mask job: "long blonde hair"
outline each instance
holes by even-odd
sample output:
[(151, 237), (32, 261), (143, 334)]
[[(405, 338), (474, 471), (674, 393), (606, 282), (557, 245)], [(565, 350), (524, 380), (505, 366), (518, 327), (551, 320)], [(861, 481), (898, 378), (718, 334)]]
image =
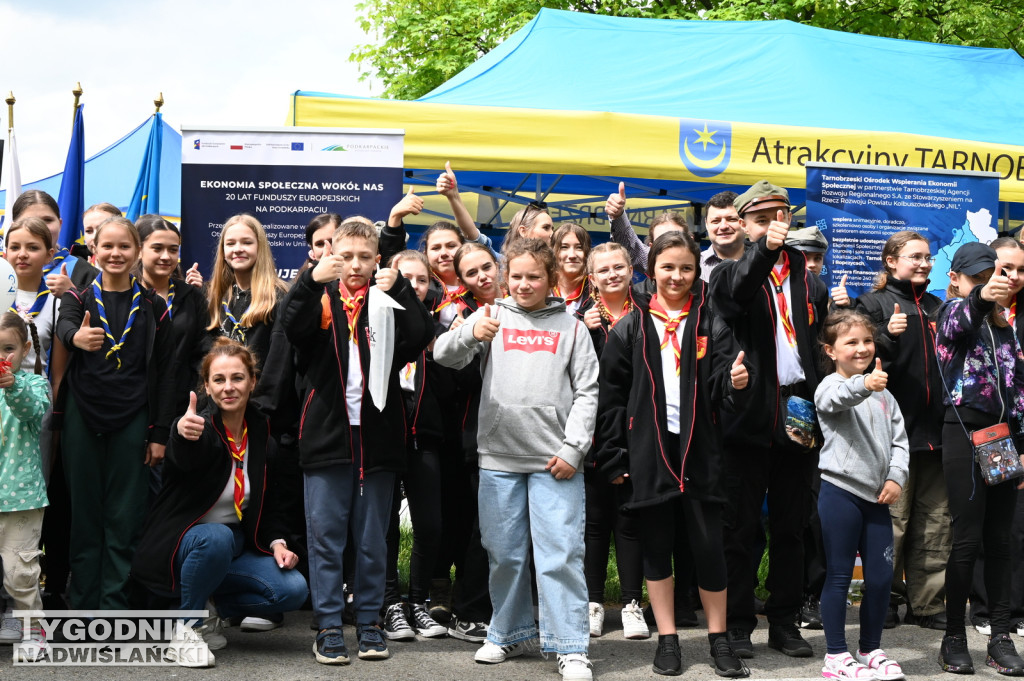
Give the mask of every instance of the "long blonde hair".
[(240, 223), (248, 227), (255, 234), (257, 245), (256, 258), (253, 266), (250, 290), (252, 303), (239, 321), (242, 326), (251, 327), (258, 323), (270, 323), (277, 303), (277, 292), (286, 290), (284, 283), (277, 277), (276, 268), (265, 231), (261, 223), (250, 215), (240, 214), (232, 217), (226, 221), (221, 231), (213, 271), (208, 290), (208, 307), (210, 322), (207, 329), (212, 330), (219, 328), (222, 322), (222, 303), (226, 298), (236, 280), (232, 269), (224, 256), (224, 243), (226, 233), (230, 227)]

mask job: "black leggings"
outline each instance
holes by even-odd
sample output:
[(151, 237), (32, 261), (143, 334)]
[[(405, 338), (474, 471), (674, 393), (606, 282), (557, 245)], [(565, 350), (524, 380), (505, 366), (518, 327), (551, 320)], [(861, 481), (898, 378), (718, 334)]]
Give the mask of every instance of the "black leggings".
[[(945, 423), (943, 429), (943, 468), (948, 494), (953, 533), (952, 546), (945, 574), (947, 626), (945, 631), (950, 635), (966, 635), (965, 614), (974, 565), (984, 541), (985, 557), (984, 581), (987, 590), (992, 636), (1010, 632), (1010, 531), (1017, 499), (1016, 481), (1008, 481), (990, 487), (985, 484), (963, 427), (958, 423)], [(968, 429), (985, 427), (993, 424), (967, 424)]]
[[(442, 538), (441, 494), (441, 474), (440, 457), (435, 448), (414, 449), (410, 446), (408, 452), (408, 469), (401, 477), (409, 507), (413, 528), (413, 542), (410, 561), (409, 602), (416, 604), (426, 603), (428, 597), (433, 568), (440, 550)], [(395, 493), (393, 502), (387, 540), (388, 550), (384, 605), (390, 605), (401, 601), (398, 579), (398, 558), (400, 533), (399, 518), (401, 494)]]
[(586, 511), (584, 568), (589, 601), (603, 604), (611, 537), (614, 531), (618, 574), (621, 587), (621, 600), (624, 605), (634, 600), (642, 602), (643, 561), (636, 518), (622, 514), (619, 510), (619, 486), (610, 484), (600, 474), (587, 472), (585, 476)]
[(643, 554), (644, 574), (648, 580), (658, 581), (672, 576), (673, 546), (684, 541), (689, 543), (699, 586), (703, 591), (718, 592), (727, 588), (727, 576), (723, 540), (723, 506), (718, 503), (702, 501), (684, 495), (666, 503), (640, 511), (640, 529)]

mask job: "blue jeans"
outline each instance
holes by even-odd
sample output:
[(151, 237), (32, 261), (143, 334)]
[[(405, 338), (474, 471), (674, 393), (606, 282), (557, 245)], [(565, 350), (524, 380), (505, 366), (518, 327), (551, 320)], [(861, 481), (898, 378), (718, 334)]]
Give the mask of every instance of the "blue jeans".
[(818, 502), (826, 561), (826, 578), (821, 597), (820, 606), (828, 653), (833, 654), (848, 652), (845, 636), (846, 601), (858, 550), (863, 564), (864, 594), (861, 606), (859, 651), (867, 653), (879, 648), (885, 618), (888, 607), (893, 570), (893, 534), (889, 506), (863, 499), (822, 479)]
[(387, 549), (386, 538), (396, 474), (389, 472), (376, 472), (366, 476), (361, 486), (357, 467), (345, 464), (304, 470), (309, 569), (313, 608), (320, 628), (341, 627), (344, 604), (343, 586), (344, 580), (343, 557), (350, 534), (354, 543), (355, 555), (355, 584), (348, 585), (354, 594), (354, 607), (357, 624), (376, 623), (384, 600)]
[(494, 610), (487, 639), (498, 646), (538, 637), (538, 629), (533, 620), (531, 591), (530, 544), (532, 538), (533, 558), (536, 570), (540, 619), (540, 643), (542, 652), (587, 653), (589, 642), (587, 591), (583, 569), (585, 512), (583, 474), (578, 474), (569, 480), (556, 480), (548, 471), (524, 474), (481, 470), (479, 488), (479, 514), (482, 543), (488, 554), (490, 567), (489, 587)]
[(175, 567), (180, 584), (181, 610), (203, 610), (208, 599), (213, 598), (220, 617), (260, 616), (299, 609), (308, 595), (305, 579), (297, 570), (283, 569), (278, 566), (273, 556), (245, 549), (243, 532), (239, 526), (208, 523), (193, 526), (184, 536), (175, 557)]

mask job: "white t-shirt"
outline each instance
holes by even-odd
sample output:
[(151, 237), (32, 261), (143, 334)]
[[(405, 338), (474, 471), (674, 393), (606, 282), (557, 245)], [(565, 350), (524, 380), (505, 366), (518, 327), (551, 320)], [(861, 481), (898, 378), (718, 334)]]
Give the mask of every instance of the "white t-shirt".
[[(443, 327), (448, 328), (454, 320), (458, 312), (458, 305), (456, 302), (452, 301), (441, 309), (439, 316), (439, 320)], [(449, 296), (453, 295), (460, 288), (458, 285), (454, 286), (445, 285), (445, 287)]]
[[(34, 320), (42, 352), (42, 366), (45, 373), (47, 367), (49, 351), (51, 344), (53, 328), (59, 309), (59, 300), (51, 294), (47, 293), (41, 310)], [(36, 301), (37, 291), (27, 291), (19, 289), (16, 294), (15, 305), (21, 317), (28, 323), (29, 317), (28, 312)], [(21, 371), (35, 372), (36, 349), (33, 343), (23, 361)], [(29, 331), (29, 341), (33, 340)]]
[[(679, 416), (680, 412), (680, 378), (676, 373), (676, 361), (673, 347), (670, 341), (661, 352), (663, 382), (665, 391), (667, 423), (669, 432), (679, 435), (680, 430)], [(659, 346), (665, 335), (666, 323), (652, 315), (652, 319), (658, 334), (657, 339)], [(685, 325), (685, 318), (677, 327), (675, 333), (677, 339), (681, 339), (682, 332)], [(671, 318), (679, 315), (682, 310), (666, 310), (667, 315)]]
[[(773, 293), (773, 300), (776, 310), (776, 329), (777, 369), (779, 386), (791, 385), (803, 381), (805, 377), (797, 346), (791, 346), (786, 334), (781, 313), (778, 308), (778, 302)], [(790, 285), (791, 277), (787, 276), (782, 284), (783, 294), (786, 299), (791, 325), (793, 306)]]
[(401, 368), (399, 372), (399, 381), (401, 389), (408, 392), (415, 392), (415, 381), (417, 366), (415, 362), (412, 362)]
[(354, 336), (349, 342), (349, 353), (346, 380), (346, 402), (350, 425), (358, 427), (361, 423), (361, 406), (363, 387), (363, 380), (360, 357), (360, 352), (357, 340)]
[[(213, 506), (197, 523), (202, 524), (210, 523), (231, 524), (240, 522), (234, 507), (234, 497), (235, 481), (234, 477), (235, 467), (234, 461), (232, 461), (231, 473), (221, 494)], [(248, 450), (243, 455), (243, 469), (244, 491), (242, 506), (243, 511), (247, 508), (250, 495), (250, 482), (248, 472), (249, 457), (247, 456)]]

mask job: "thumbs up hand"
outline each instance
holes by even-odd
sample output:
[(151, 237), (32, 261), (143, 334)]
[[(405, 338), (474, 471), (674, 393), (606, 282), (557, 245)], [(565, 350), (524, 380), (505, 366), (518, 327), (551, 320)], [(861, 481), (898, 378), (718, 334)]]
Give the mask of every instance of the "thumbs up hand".
[(848, 275), (844, 273), (838, 286), (832, 288), (830, 293), (833, 301), (836, 306), (846, 307), (850, 305), (851, 301), (846, 288), (846, 284)]
[(742, 390), (747, 387), (749, 379), (749, 374), (747, 369), (743, 363), (745, 356), (745, 352), (741, 350), (732, 365), (730, 372), (732, 387), (737, 390)]
[(906, 331), (908, 324), (908, 318), (906, 313), (902, 313), (900, 306), (897, 302), (894, 306), (894, 311), (888, 323), (887, 328), (889, 333), (894, 336), (897, 336)]
[(624, 182), (619, 182), (618, 193), (613, 193), (609, 195), (606, 204), (605, 211), (609, 220), (613, 220), (621, 216), (625, 209), (626, 199)]
[(341, 257), (332, 253), (333, 246), (330, 240), (324, 242), (324, 247), (317, 265), (313, 270), (312, 275), (315, 282), (322, 284), (341, 279), (342, 271), (343, 262)]
[(446, 161), (445, 166), (445, 172), (438, 177), (436, 185), (437, 192), (447, 198), (451, 199), (459, 196), (458, 185), (455, 175), (452, 170), (450, 162)]
[(409, 215), (417, 215), (423, 210), (423, 199), (414, 193), (414, 189), (411, 186), (409, 191), (392, 209), (389, 217), (388, 224), (394, 226), (398, 226), (405, 217)]
[(379, 290), (387, 292), (392, 288), (400, 275), (398, 270), (393, 268), (380, 268), (375, 275), (375, 284)]
[(91, 317), (90, 312), (86, 309), (80, 328), (74, 335), (72, 340), (74, 345), (80, 349), (90, 352), (95, 352), (102, 348), (105, 336), (103, 329), (98, 327), (91, 327)]
[(865, 387), (872, 391), (879, 392), (883, 391), (886, 387), (888, 378), (888, 374), (882, 370), (881, 359), (876, 358), (875, 363), (875, 367), (873, 371), (865, 377), (864, 381)]
[(204, 281), (202, 276), (198, 268), (198, 262), (196, 262), (185, 272), (185, 282), (198, 288), (202, 288)]
[(478, 319), (474, 325), (473, 330), (473, 335), (479, 342), (491, 342), (495, 337), (497, 332), (500, 327), (500, 322), (495, 318), (491, 316), (492, 314), (491, 306), (489, 304), (484, 307), (484, 316)]
[(199, 416), (196, 411), (197, 397), (195, 392), (190, 392), (190, 396), (189, 405), (185, 413), (179, 420), (177, 424), (177, 429), (180, 436), (191, 441), (197, 441), (201, 436), (205, 427), (205, 419)]
[(777, 211), (777, 219), (772, 221), (769, 226), (766, 236), (766, 245), (768, 249), (773, 251), (781, 248), (784, 244), (789, 231), (790, 225), (786, 218), (786, 213), (781, 209)]
[(60, 268), (59, 273), (51, 273), (46, 278), (46, 286), (54, 296), (59, 297), (68, 291), (72, 287), (72, 283), (68, 275), (67, 264), (63, 263)]

